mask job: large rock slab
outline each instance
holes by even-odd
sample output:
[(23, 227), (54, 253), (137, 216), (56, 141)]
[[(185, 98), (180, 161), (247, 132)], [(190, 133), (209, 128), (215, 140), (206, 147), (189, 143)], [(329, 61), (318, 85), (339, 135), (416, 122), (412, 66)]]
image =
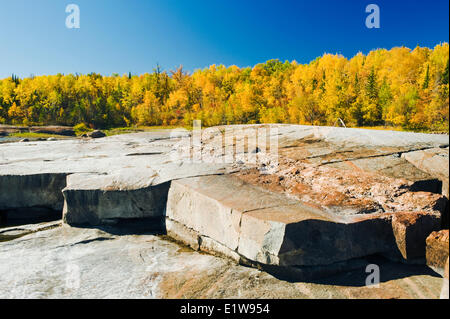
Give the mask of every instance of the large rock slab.
[(372, 157), (357, 159), (350, 159), (342, 161), (337, 161), (328, 165), (330, 167), (337, 168), (346, 171), (357, 170), (355, 171), (373, 173), (397, 179), (403, 179), (414, 182), (423, 181), (430, 181), (428, 191), (436, 192), (440, 192), (438, 182), (430, 183), (435, 177), (419, 169), (404, 158), (399, 156), (398, 154), (383, 155)]
[[(305, 205), (300, 204), (291, 206), (285, 206), (249, 212), (243, 215), (241, 226), (241, 234), (238, 252), (249, 259), (265, 264), (284, 266), (312, 266), (325, 265), (378, 253), (391, 249), (392, 237), (389, 220), (382, 218), (368, 219), (363, 221), (353, 222), (349, 220), (341, 220), (333, 216), (322, 218), (321, 214)], [(378, 237), (377, 241), (372, 239)]]
[(382, 275), (382, 281), (377, 289), (365, 287), (367, 273), (362, 269), (338, 275), (321, 282), (290, 282), (278, 279), (268, 273), (252, 268), (240, 266), (221, 258), (197, 252), (150, 233), (137, 234), (135, 229), (118, 229), (105, 227), (101, 230), (90, 228), (77, 228), (63, 226), (31, 233), (22, 237), (0, 243), (0, 299), (43, 299), (62, 298), (66, 299), (147, 298), (177, 298), (200, 299), (208, 298), (241, 299), (256, 298), (277, 299), (282, 298), (305, 299), (345, 299), (349, 298), (374, 299), (438, 299), (441, 291), (442, 279), (433, 275), (416, 266), (409, 266), (377, 261)]
[[(378, 156), (423, 148), (438, 147), (448, 142), (448, 136), (397, 132), (381, 132), (377, 131), (291, 125), (240, 125), (207, 129), (202, 132), (201, 150), (221, 150), (224, 145), (232, 146), (234, 142), (248, 147), (237, 147), (236, 155), (230, 164), (223, 160), (231, 154), (214, 153), (207, 163), (203, 157), (199, 163), (188, 162), (192, 159), (191, 133), (184, 131), (165, 131), (147, 132), (114, 136), (94, 140), (78, 139), (55, 141), (9, 143), (0, 145), (0, 194), (6, 194), (0, 200), (0, 208), (14, 208), (18, 206), (29, 207), (37, 205), (59, 208), (63, 205), (60, 194), (56, 194), (54, 184), (61, 184), (64, 176), (78, 173), (115, 175), (119, 172), (127, 177), (130, 185), (137, 184), (141, 181), (140, 174), (130, 175), (132, 171), (151, 169), (162, 175), (161, 179), (174, 179), (203, 174), (196, 172), (199, 168), (190, 168), (189, 174), (185, 173), (183, 163), (203, 165), (208, 167), (208, 173), (223, 173), (225, 168), (241, 169), (246, 166), (258, 166), (262, 163), (246, 163), (245, 157), (254, 150), (261, 148), (257, 146), (258, 139), (246, 138), (254, 131), (264, 127), (269, 145), (274, 145), (279, 147), (270, 148), (271, 156), (267, 155), (272, 168), (277, 169), (279, 155), (318, 163), (360, 159), (365, 156)], [(315, 142), (306, 144), (306, 157), (288, 156), (284, 152), (288, 149), (302, 151), (292, 146), (312, 138)], [(188, 147), (182, 155), (177, 157), (174, 150), (180, 142), (187, 142)], [(253, 157), (264, 157), (263, 153), (253, 154)], [(230, 133), (224, 138), (222, 133)], [(59, 181), (52, 182), (51, 178)]]
[[(80, 173), (72, 174), (67, 177), (67, 185), (62, 191), (64, 199), (63, 221), (71, 225), (79, 225), (83, 224), (98, 225), (123, 219), (151, 218), (162, 219), (165, 215), (167, 196), (171, 180), (181, 178), (214, 174), (220, 174), (226, 171), (224, 166), (218, 165), (190, 164), (180, 165), (172, 163), (159, 164), (164, 160), (160, 157), (155, 157), (150, 160), (140, 156), (125, 169), (107, 174), (92, 174)], [(142, 161), (146, 162), (146, 166)]]
[[(440, 215), (436, 213), (411, 213), (416, 221), (413, 227), (405, 224), (403, 245), (397, 246), (400, 231), (393, 232), (392, 219), (395, 214), (341, 215), (317, 208), (276, 193), (269, 192), (259, 187), (250, 185), (235, 177), (227, 176), (207, 176), (173, 181), (168, 195), (167, 214), (169, 235), (179, 238), (195, 248), (201, 249), (201, 235), (220, 243), (220, 254), (232, 256), (236, 259), (236, 254), (245, 259), (266, 265), (285, 266), (308, 266), (327, 265), (379, 253), (397, 252), (404, 247), (409, 253), (405, 258), (419, 257), (420, 253), (415, 247), (415, 238), (423, 236), (424, 241), (430, 230), (440, 223)], [(397, 217), (394, 221), (395, 226), (400, 223)], [(228, 253), (224, 253), (224, 248), (229, 249)], [(182, 230), (179, 224), (183, 225), (186, 229)], [(426, 253), (423, 249), (421, 258)], [(421, 233), (420, 225), (424, 226)], [(199, 236), (196, 240), (195, 234)]]
[(222, 163), (177, 163), (172, 158), (171, 153), (173, 146), (189, 133), (183, 132), (159, 131), (115, 136), (92, 140), (79, 139), (48, 142), (31, 142), (3, 144), (0, 149), (0, 210), (36, 207), (45, 207), (60, 211), (64, 210), (64, 221), (75, 225), (90, 223), (95, 225), (116, 219), (162, 217), (164, 212), (168, 188), (167, 184), (172, 179), (213, 174), (223, 174), (227, 167)]
[(244, 170), (235, 173), (234, 175), (246, 182), (272, 192), (280, 193), (326, 211), (332, 212), (339, 215), (351, 215), (394, 212), (403, 211), (413, 211), (444, 212), (448, 201), (443, 195), (421, 191), (416, 191), (417, 182), (408, 181), (404, 179), (396, 179), (377, 174), (356, 170), (347, 170), (332, 168), (327, 165), (315, 167), (301, 162), (293, 162), (282, 159), (278, 167), (279, 171), (272, 174), (267, 174), (257, 169)]
[(209, 132), (214, 132), (228, 130), (238, 135), (242, 134), (242, 130), (264, 128), (269, 127), (277, 132), (275, 134), (281, 144), (300, 140), (307, 137), (333, 144), (342, 144), (355, 146), (372, 147), (396, 147), (394, 148), (403, 147), (406, 149), (421, 147), (421, 148), (444, 147), (449, 145), (449, 136), (440, 134), (431, 134), (381, 130), (319, 126), (283, 124), (257, 124), (253, 125), (231, 125), (208, 128)]
[(435, 148), (406, 153), (402, 155), (406, 160), (410, 162), (421, 170), (441, 180), (442, 182), (442, 194), (449, 198), (449, 151), (448, 147), (446, 148)]
[(169, 183), (165, 183), (154, 186), (141, 187), (131, 189), (126, 187), (122, 188), (117, 184), (117, 180), (111, 181), (112, 175), (93, 175), (76, 174), (68, 176), (68, 184), (63, 190), (64, 200), (63, 221), (68, 224), (73, 225), (101, 225), (110, 222), (115, 222), (122, 219), (143, 218), (155, 218), (156, 223), (158, 218), (162, 218), (164, 214), (169, 186)]
[(246, 185), (241, 181), (224, 176), (210, 176), (205, 178), (199, 177), (173, 181), (169, 193), (169, 197), (167, 205), (167, 217), (218, 241), (232, 250), (236, 250), (239, 243), (240, 229), (240, 225), (243, 213), (257, 209), (273, 207), (289, 201), (276, 194), (261, 191), (254, 187)]

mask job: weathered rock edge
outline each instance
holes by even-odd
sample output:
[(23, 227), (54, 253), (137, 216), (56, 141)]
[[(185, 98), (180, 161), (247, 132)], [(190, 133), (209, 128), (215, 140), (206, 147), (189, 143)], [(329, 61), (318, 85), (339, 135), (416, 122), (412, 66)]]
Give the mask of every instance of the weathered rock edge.
[(36, 207), (43, 207), (59, 211), (63, 210), (63, 205), (64, 199), (61, 191), (66, 185), (67, 173), (46, 173), (42, 174), (22, 175), (0, 175), (0, 190), (10, 190), (0, 192), (0, 210), (25, 208)]
[(402, 154), (402, 155), (407, 161), (411, 163), (419, 169), (429, 174), (434, 177), (438, 178), (442, 183), (442, 194), (448, 198), (449, 198), (449, 166), (448, 147), (446, 150), (441, 148), (432, 148), (432, 149), (410, 152)]
[(309, 206), (280, 194), (269, 192), (228, 175), (215, 175), (186, 178), (135, 189), (105, 189), (93, 187), (70, 189), (70, 176), (85, 177), (81, 174), (38, 174), (0, 178), (1, 182), (25, 191), (15, 193), (8, 202), (9, 207), (23, 208), (25, 203), (31, 207), (40, 206), (60, 210), (63, 202), (63, 222), (73, 226), (97, 226), (120, 220), (162, 217), (166, 216), (166, 228), (168, 236), (185, 243), (195, 249), (227, 257), (239, 263), (286, 274), (290, 274), (298, 279), (311, 279), (316, 276), (320, 277), (364, 264), (359, 259), (374, 254), (383, 253), (394, 259), (404, 261), (416, 260), (424, 256), (426, 236), (439, 228), (440, 217), (429, 213), (402, 213), (361, 216), (341, 216)]
[(165, 212), (168, 191), (170, 186), (170, 182), (166, 182), (155, 186), (150, 186), (143, 188), (128, 190), (114, 190), (88, 189), (84, 190), (80, 189), (72, 189), (66, 188), (62, 191), (64, 198), (63, 221), (70, 225), (86, 225), (95, 226), (122, 219), (154, 218), (163, 217)]
[(357, 258), (323, 265), (305, 266), (285, 266), (271, 265), (251, 260), (221, 244), (213, 239), (166, 217), (166, 231), (168, 236), (176, 241), (186, 245), (195, 250), (204, 252), (216, 256), (229, 259), (238, 264), (259, 269), (271, 274), (280, 279), (292, 281), (308, 281), (320, 278), (328, 277), (345, 271), (349, 271), (357, 269), (361, 269), (367, 266), (368, 262), (365, 258)]

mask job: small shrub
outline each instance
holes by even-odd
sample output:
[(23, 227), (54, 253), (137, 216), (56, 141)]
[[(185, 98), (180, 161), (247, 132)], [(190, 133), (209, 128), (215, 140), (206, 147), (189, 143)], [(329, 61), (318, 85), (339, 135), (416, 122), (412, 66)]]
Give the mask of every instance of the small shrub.
[(82, 134), (90, 131), (91, 129), (87, 127), (84, 123), (79, 123), (81, 124), (78, 124), (74, 126), (74, 130), (76, 133), (77, 134)]

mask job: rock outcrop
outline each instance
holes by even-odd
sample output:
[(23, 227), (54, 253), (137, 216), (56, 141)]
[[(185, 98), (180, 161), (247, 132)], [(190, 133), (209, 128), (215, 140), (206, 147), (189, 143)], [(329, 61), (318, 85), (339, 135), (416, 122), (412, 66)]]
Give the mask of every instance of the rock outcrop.
[(340, 214), (323, 210), (294, 200), (283, 195), (269, 192), (257, 187), (250, 185), (235, 177), (221, 176), (207, 176), (173, 181), (169, 192), (167, 208), (167, 230), (169, 235), (189, 244), (192, 248), (209, 251), (209, 247), (202, 248), (202, 244), (206, 239), (215, 241), (218, 253), (243, 262), (254, 262), (266, 265), (285, 266), (323, 266), (375, 254), (401, 255), (405, 261), (413, 261), (417, 258), (425, 258), (425, 239), (430, 232), (440, 228), (440, 214), (436, 212), (410, 212), (354, 215)]
[(448, 183), (448, 136), (410, 133), (291, 125), (250, 125), (218, 127), (201, 131), (164, 131), (129, 134), (93, 139), (12, 143), (0, 145), (0, 210), (42, 207), (63, 212), (63, 223), (74, 226), (102, 226), (124, 220), (154, 219), (159, 231), (196, 249), (228, 257), (232, 260), (276, 273), (280, 270), (308, 280), (316, 276), (329, 276), (336, 272), (363, 266), (365, 258), (378, 253), (408, 263), (425, 262), (426, 239), (430, 232), (440, 230), (448, 208), (448, 194), (444, 193)]
[(63, 219), (65, 223), (72, 225), (99, 225), (123, 219), (140, 218), (152, 218), (161, 219), (164, 214), (167, 199), (167, 195), (170, 184), (164, 183), (154, 186), (150, 186), (133, 189), (127, 188), (122, 189), (119, 185), (110, 182), (111, 176), (80, 174), (68, 175), (67, 182), (67, 186), (63, 189), (64, 201)]

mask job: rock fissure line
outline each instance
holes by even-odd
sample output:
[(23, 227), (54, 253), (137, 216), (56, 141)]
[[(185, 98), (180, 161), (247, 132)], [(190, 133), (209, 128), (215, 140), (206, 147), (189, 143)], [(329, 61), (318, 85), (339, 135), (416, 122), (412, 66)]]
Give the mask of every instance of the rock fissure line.
[[(358, 157), (345, 159), (343, 160), (330, 161), (318, 164), (316, 165), (318, 166), (322, 166), (332, 164), (340, 163), (348, 161), (352, 161), (364, 159), (368, 159), (382, 157), (386, 157), (396, 155), (399, 157), (403, 154), (409, 153), (417, 151), (422, 151), (432, 149), (436, 147), (422, 147), (424, 148), (419, 148), (410, 150), (394, 152), (387, 153), (367, 156)], [(327, 154), (327, 155), (318, 156), (316, 157), (321, 157), (329, 155)]]
[(89, 239), (81, 241), (71, 244), (69, 245), (72, 247), (78, 245), (82, 245), (91, 243), (95, 241), (105, 241), (114, 240), (114, 238), (106, 237), (95, 237), (97, 238)]

